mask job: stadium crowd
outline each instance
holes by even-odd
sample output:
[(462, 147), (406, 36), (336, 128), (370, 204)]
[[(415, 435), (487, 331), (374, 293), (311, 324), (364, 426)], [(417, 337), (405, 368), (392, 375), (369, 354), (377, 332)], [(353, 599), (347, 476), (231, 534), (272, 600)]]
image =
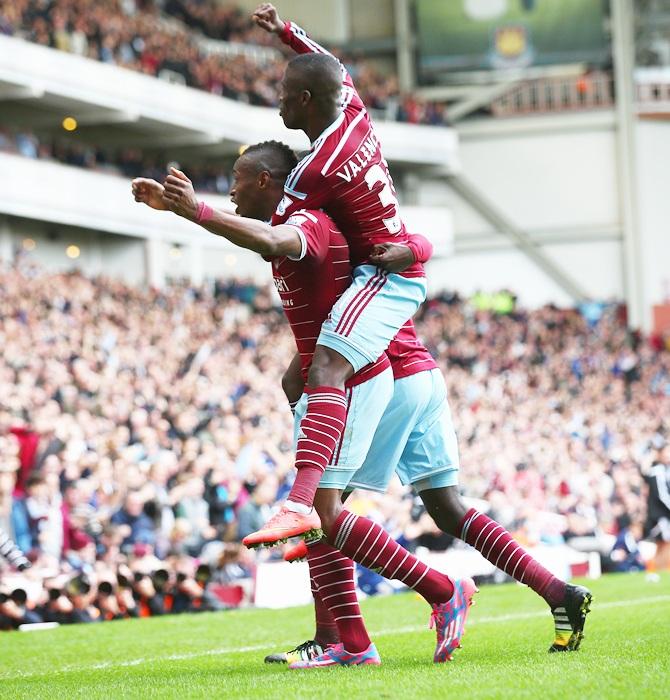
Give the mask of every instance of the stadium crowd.
[[(0, 562), (5, 583), (0, 592), (0, 629), (38, 620), (68, 622), (219, 608), (248, 598), (257, 557), (237, 542), (265, 522), (274, 503), (286, 495), (292, 479), (291, 416), (280, 386), (282, 373), (293, 352), (293, 342), (270, 289), (235, 280), (195, 289), (182, 285), (147, 291), (105, 278), (89, 279), (78, 273), (45, 274), (24, 257), (0, 273), (0, 525), (28, 555), (34, 566), (18, 578)], [(494, 311), (482, 295), (468, 302), (455, 295), (431, 299), (421, 312), (418, 331), (445, 371), (461, 446), (464, 494), (487, 500), (496, 518), (523, 542), (550, 544), (617, 533), (631, 521), (637, 538), (645, 515), (644, 474), (670, 430), (670, 339), (629, 337), (616, 307), (601, 307), (600, 316), (548, 307), (529, 312), (511, 308)], [(442, 549), (448, 545), (412, 496), (397, 484), (384, 496), (359, 494), (350, 506), (382, 521), (405, 545)]]
[[(159, 155), (150, 158), (140, 150), (133, 148), (125, 148), (116, 151), (93, 146), (82, 141), (77, 140), (41, 138), (35, 133), (25, 129), (17, 130), (0, 127), (0, 152), (13, 153), (27, 158), (53, 160), (64, 164), (122, 176), (128, 179), (140, 176), (161, 180), (174, 162)], [(230, 187), (230, 174), (219, 161), (216, 166), (185, 163), (178, 163), (177, 166), (186, 170), (198, 191), (221, 194), (227, 194)]]
[[(211, 40), (222, 40), (236, 44), (267, 45), (272, 37), (254, 27), (247, 13), (232, 5), (222, 5), (211, 0), (200, 2), (193, 0), (0, 0), (0, 33), (17, 36), (39, 44), (178, 82), (229, 98), (262, 106), (277, 106), (277, 89), (287, 60), (277, 47), (259, 56), (252, 53), (223, 53), (212, 46)], [(421, 100), (411, 95), (400, 95), (396, 77), (384, 74), (363, 58), (342, 55), (367, 106), (383, 118), (413, 123), (446, 124), (447, 118), (444, 105)]]

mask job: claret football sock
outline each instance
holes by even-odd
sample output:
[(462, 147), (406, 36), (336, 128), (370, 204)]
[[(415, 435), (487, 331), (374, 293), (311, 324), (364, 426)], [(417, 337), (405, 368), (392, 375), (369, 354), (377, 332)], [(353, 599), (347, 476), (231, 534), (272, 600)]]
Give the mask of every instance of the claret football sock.
[[(359, 653), (367, 649), (371, 642), (366, 630), (358, 603), (354, 579), (354, 562), (323, 540), (308, 547), (308, 561), (313, 589), (316, 588), (322, 604), (326, 606), (337, 626), (340, 640), (349, 653)], [(317, 606), (317, 627), (319, 610)]]
[(320, 386), (315, 388), (308, 387), (304, 390), (308, 394), (307, 411), (301, 420), (296, 452), (296, 478), (288, 498), (292, 502), (312, 506), (316, 490), (322, 475), (332, 458), (335, 449), (339, 441), (346, 422), (347, 404), (344, 391), (333, 387)]
[[(333, 615), (322, 599), (317, 583), (313, 577), (310, 569), (310, 579), (311, 589), (314, 600), (316, 629), (314, 639), (323, 647), (340, 642), (339, 634), (336, 621)], [(315, 542), (309, 544), (307, 548), (307, 559), (309, 564), (309, 549), (319, 543)]]
[(452, 580), (447, 576), (433, 569), (421, 561), (400, 545), (378, 524), (364, 517), (342, 510), (335, 523), (330, 539), (339, 550), (358, 563), (379, 573), (389, 579), (399, 580), (420, 594), (431, 604), (442, 604), (451, 599), (454, 589)]
[(498, 523), (475, 509), (470, 509), (458, 526), (458, 536), (477, 550), (490, 562), (516, 580), (528, 586), (542, 597), (552, 607), (560, 606), (565, 596), (566, 584), (551, 573), (538, 562)]

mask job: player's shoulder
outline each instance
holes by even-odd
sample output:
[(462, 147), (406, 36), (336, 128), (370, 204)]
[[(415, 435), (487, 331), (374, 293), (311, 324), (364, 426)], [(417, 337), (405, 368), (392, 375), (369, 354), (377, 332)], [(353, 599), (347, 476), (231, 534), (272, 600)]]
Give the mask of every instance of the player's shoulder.
[(285, 223), (296, 226), (302, 229), (308, 228), (312, 232), (316, 233), (324, 238), (329, 240), (331, 246), (334, 245), (346, 244), (346, 240), (338, 227), (332, 218), (324, 211), (320, 209), (299, 209), (291, 214)]
[(308, 194), (313, 194), (315, 189), (318, 189), (323, 178), (321, 171), (328, 156), (327, 151), (324, 147), (326, 140), (319, 137), (312, 148), (298, 163), (288, 175), (284, 187), (285, 195), (294, 201), (306, 200)]
[(356, 132), (356, 127), (360, 124), (367, 134), (370, 129), (369, 119), (364, 108), (356, 109), (350, 102), (340, 113), (338, 117), (315, 140), (311, 150), (301, 159), (288, 176), (285, 183), (285, 196), (278, 209), (279, 215), (281, 208), (288, 209), (288, 202), (317, 197), (329, 188), (326, 178), (333, 165), (334, 161), (349, 157), (358, 146), (361, 134)]
[(303, 209), (294, 210), (286, 220), (286, 224), (302, 227), (305, 226), (324, 227), (331, 221), (329, 216), (319, 209)]

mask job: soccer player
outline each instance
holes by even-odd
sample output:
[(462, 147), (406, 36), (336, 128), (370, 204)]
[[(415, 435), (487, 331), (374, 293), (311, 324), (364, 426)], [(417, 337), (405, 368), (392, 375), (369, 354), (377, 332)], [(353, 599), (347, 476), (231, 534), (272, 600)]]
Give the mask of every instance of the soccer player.
[[(346, 385), (347, 407), (344, 430), (331, 464), (324, 470), (315, 499), (316, 512), (309, 531), (316, 531), (320, 521), (327, 537), (310, 548), (310, 556), (321, 590), (328, 589), (323, 598), (337, 625), (342, 646), (329, 650), (326, 658), (319, 660), (319, 666), (377, 664), (381, 661), (366, 631), (358, 605), (353, 577), (353, 561), (375, 566), (385, 577), (400, 580), (423, 596), (432, 608), (431, 620), (437, 631), (436, 663), (447, 660), (459, 644), (475, 587), (471, 580), (455, 581), (427, 566), (391, 539), (389, 534), (367, 518), (359, 517), (354, 524), (342, 508), (342, 493), (363, 462), (380, 419), (395, 389), (386, 356), (362, 369)], [(231, 195), (239, 213), (251, 219), (214, 210), (196, 199), (189, 179), (174, 168), (163, 185), (140, 177), (132, 182), (135, 199), (157, 209), (168, 209), (243, 247), (253, 250), (271, 260), (274, 280), (299, 349), (298, 360), (291, 364), (306, 380), (320, 327), (339, 295), (347, 288), (351, 273), (346, 242), (326, 213), (316, 210), (299, 210), (283, 225), (271, 226), (263, 222), (279, 200), (288, 166), (296, 160), (289, 148), (272, 141), (249, 147), (234, 165)], [(430, 245), (419, 237), (412, 245), (425, 260), (431, 253)], [(308, 396), (296, 408), (296, 434), (301, 430)], [(391, 250), (396, 263), (399, 251), (388, 247), (380, 260)], [(403, 247), (400, 258), (415, 255)], [(333, 547), (336, 534), (341, 545), (339, 550)], [(352, 574), (340, 579), (344, 570)]]
[[(583, 630), (592, 597), (586, 588), (565, 583), (554, 576), (521, 547), (505, 529), (487, 516), (465, 505), (458, 491), (459, 456), (456, 436), (447, 399), (445, 382), (431, 355), (420, 342), (411, 321), (406, 324), (387, 350), (395, 378), (393, 396), (380, 422), (364, 463), (349, 483), (345, 498), (354, 487), (384, 493), (395, 470), (404, 485), (411, 485), (421, 498), (428, 512), (441, 530), (470, 544), (492, 563), (519, 582), (527, 585), (547, 602), (554, 618), (555, 636), (550, 652), (578, 650), (583, 636)], [(314, 638), (289, 651), (267, 656), (265, 661), (295, 664), (311, 668), (317, 658), (328, 653), (328, 646), (339, 643), (335, 622), (324, 604), (318, 580), (313, 577), (310, 547), (301, 542), (284, 556), (288, 561), (307, 556), (316, 611), (316, 630)], [(301, 379), (290, 366), (283, 384), (289, 402), (302, 391)], [(345, 510), (345, 522), (357, 525), (355, 516)], [(353, 578), (353, 572), (342, 572), (340, 576)]]
[(645, 526), (645, 535), (656, 542), (657, 549), (652, 564), (653, 568), (659, 572), (670, 568), (670, 444), (667, 444), (659, 449), (649, 473), (644, 476), (648, 486), (647, 515)]
[(245, 538), (245, 544), (253, 546), (300, 534), (312, 526), (310, 515), (317, 486), (338, 445), (346, 415), (345, 380), (381, 355), (403, 324), (412, 317), (426, 296), (424, 268), (416, 258), (407, 268), (390, 273), (377, 267), (371, 255), (375, 245), (398, 243), (413, 246), (398, 211), (398, 204), (389, 172), (367, 113), (350, 77), (338, 60), (309, 38), (297, 26), (281, 20), (272, 4), (260, 4), (252, 17), (261, 28), (276, 34), (299, 54), (289, 62), (280, 87), (280, 113), (287, 128), (303, 130), (312, 143), (311, 150), (289, 174), (272, 222), (276, 224), (284, 223), (297, 211), (323, 209), (329, 214), (347, 240), (354, 270), (352, 283), (342, 295), (321, 328), (306, 385), (307, 402), (296, 449), (297, 478), (283, 507), (261, 530)]

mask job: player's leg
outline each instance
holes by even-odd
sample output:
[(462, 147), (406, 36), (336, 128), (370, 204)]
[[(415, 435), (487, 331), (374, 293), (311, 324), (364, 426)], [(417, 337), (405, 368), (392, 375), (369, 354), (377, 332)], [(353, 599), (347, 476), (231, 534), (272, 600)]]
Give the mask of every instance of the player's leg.
[(408, 397), (424, 393), (432, 397), (431, 404), (427, 407), (425, 420), (417, 422), (416, 428), (410, 436), (399, 462), (398, 473), (403, 483), (412, 485), (421, 497), (428, 512), (441, 530), (468, 543), (476, 549), (489, 561), (516, 580), (529, 586), (549, 604), (555, 619), (555, 639), (551, 651), (576, 650), (581, 642), (585, 618), (591, 599), (591, 593), (583, 587), (567, 584), (556, 577), (531, 556), (501, 525), (476, 509), (467, 507), (461, 498), (457, 487), (459, 460), (457, 441), (447, 400), (443, 377), (437, 370), (398, 381), (396, 391), (404, 391)]
[(665, 517), (660, 517), (651, 532), (655, 535), (656, 549), (652, 562), (652, 569), (657, 572), (661, 572), (666, 570), (670, 570), (670, 519)]
[(549, 651), (577, 651), (583, 638), (583, 630), (592, 598), (590, 591), (584, 587), (566, 583), (555, 576), (535, 559), (513, 537), (509, 532), (494, 520), (473, 508), (468, 509), (463, 502), (455, 486), (440, 487), (438, 477), (428, 481), (437, 486), (418, 491), (428, 512), (441, 530), (470, 544), (490, 562), (519, 582), (528, 586), (546, 601), (550, 607), (554, 618), (555, 638)]
[(362, 653), (372, 644), (364, 625), (357, 600), (354, 577), (354, 562), (330, 544), (326, 535), (333, 527), (342, 510), (342, 491), (334, 488), (319, 488), (315, 497), (315, 507), (321, 516), (325, 538), (317, 542), (309, 544), (307, 558), (310, 570), (310, 576), (316, 585), (321, 601), (330, 611), (337, 626), (340, 639), (348, 653)]
[[(312, 638), (287, 651), (266, 655), (265, 663), (277, 663), (290, 664), (299, 661), (309, 661), (323, 654), (328, 647), (340, 643), (340, 639), (336, 621), (329, 609), (322, 599), (315, 581), (310, 572), (310, 585), (313, 599), (315, 618), (315, 631)], [(286, 561), (292, 561), (306, 559), (308, 554), (307, 544), (301, 539), (300, 542), (291, 549), (300, 549), (296, 557), (287, 557), (286, 552), (284, 557)]]
[[(428, 599), (434, 593), (434, 617), (441, 621), (444, 617), (443, 606), (447, 605), (453, 614), (449, 621), (459, 618), (464, 621), (466, 615), (460, 614), (465, 609), (466, 614), (474, 588), (471, 582), (456, 582), (456, 594), (449, 578), (430, 570), (397, 544), (379, 526), (364, 518), (358, 518), (355, 524), (352, 519), (352, 514), (342, 510), (340, 504), (330, 497), (331, 489), (320, 489), (315, 500), (315, 505), (321, 513), (323, 526), (326, 533), (332, 533), (336, 528), (339, 534), (342, 521), (346, 518), (346, 526), (340, 534), (346, 538), (350, 525), (353, 536), (358, 536), (357, 528), (362, 530), (360, 534), (365, 541), (367, 527), (369, 541), (364, 548), (357, 546), (356, 551), (350, 550), (353, 558), (365, 565), (373, 566), (383, 574), (403, 580), (414, 587)], [(410, 432), (414, 416), (404, 399), (399, 402), (394, 395), (376, 429), (363, 465), (348, 482), (350, 487), (357, 487), (384, 492), (393, 473), (394, 467), (403, 451), (405, 441)], [(445, 660), (459, 643), (463, 628), (462, 624), (453, 625), (453, 633), (446, 635), (442, 632), (447, 625), (438, 625), (438, 647), (435, 657), (437, 661)], [(321, 482), (321, 486), (345, 488), (347, 483), (339, 472), (329, 467)]]
[[(374, 416), (378, 427), (367, 425), (370, 413), (363, 398), (368, 394), (370, 381), (358, 388), (358, 400), (352, 402), (352, 411), (348, 422), (353, 428), (340, 453), (342, 465), (329, 465), (321, 480), (314, 503), (321, 520), (326, 540), (308, 548), (311, 574), (316, 582), (323, 601), (329, 608), (337, 622), (344, 653), (370, 654), (370, 644), (357, 609), (353, 576), (353, 561), (374, 569), (388, 578), (399, 580), (418, 592), (433, 606), (435, 615), (441, 615), (443, 605), (450, 605), (456, 615), (469, 605), (475, 587), (470, 581), (453, 583), (449, 577), (430, 568), (401, 546), (379, 525), (368, 519), (343, 510), (340, 497), (354, 476), (356, 481), (361, 480), (360, 470), (347, 469), (342, 466), (360, 464), (365, 461), (373, 440), (377, 441), (382, 421), (386, 420), (387, 411), (383, 416)], [(457, 635), (448, 637), (436, 653), (435, 660), (442, 661), (448, 658), (460, 639), (460, 627)], [(333, 653), (329, 652), (322, 659), (299, 666), (319, 667), (333, 663)], [(402, 441), (403, 434), (396, 430), (395, 441)], [(381, 478), (387, 483), (389, 476), (385, 473)]]
[[(317, 637), (319, 633), (319, 622), (324, 623), (326, 619), (318, 620), (320, 606), (326, 608), (337, 627), (337, 643), (329, 645), (316, 657), (291, 663), (289, 667), (293, 669), (321, 668), (340, 665), (364, 665), (381, 663), (377, 650), (368, 636), (358, 602), (354, 574), (354, 562), (324, 539), (307, 543), (307, 558), (317, 614)], [(327, 469), (323, 479), (329, 482), (327, 488), (319, 488), (315, 496), (314, 505), (322, 520), (324, 532), (328, 532), (342, 511), (342, 492), (339, 486), (345, 486), (349, 476), (340, 470), (331, 475)]]
[(412, 317), (425, 298), (426, 288), (425, 278), (405, 278), (396, 274), (389, 274), (371, 265), (361, 265), (355, 269), (352, 283), (335, 305), (321, 330), (310, 370), (306, 389), (309, 399), (296, 452), (297, 476), (287, 502), (289, 509), (300, 512), (311, 507), (320, 476), (332, 458), (345, 423), (346, 405), (344, 383), (351, 375), (379, 358), (405, 322)]
[[(360, 384), (347, 388), (345, 394), (344, 429), (340, 433), (333, 456), (326, 469), (335, 478), (328, 484), (319, 487), (338, 488), (338, 484), (347, 484), (364, 459), (378, 424), (393, 394), (393, 378), (391, 370), (387, 368), (383, 372)], [(290, 503), (291, 494), (285, 506), (258, 531), (249, 535), (242, 540), (246, 547), (275, 544), (290, 537), (304, 535), (313, 540), (320, 535), (321, 523), (317, 509), (310, 507), (303, 513), (294, 510), (295, 504)], [(328, 434), (328, 413), (332, 408), (331, 399), (316, 398), (306, 392), (295, 407), (294, 438), (298, 455), (310, 457), (310, 453), (317, 453), (320, 448), (316, 438)], [(320, 467), (302, 465), (302, 469), (310, 469), (319, 481), (325, 476)], [(294, 485), (295, 490), (301, 472), (299, 468)], [(313, 493), (309, 498), (315, 500)]]
[[(323, 513), (323, 527), (328, 542), (354, 561), (376, 571), (387, 578), (401, 581), (424, 597), (433, 609), (432, 621), (438, 626), (438, 643), (434, 661), (446, 661), (459, 644), (466, 616), (475, 588), (471, 580), (456, 581), (428, 566), (400, 545), (378, 524), (365, 517), (357, 516), (331, 501), (328, 512)], [(364, 464), (355, 474), (349, 485), (384, 492), (393, 471), (384, 465), (392, 465), (399, 449), (392, 446), (403, 445), (407, 414), (400, 409), (394, 396), (378, 427)], [(331, 478), (329, 469), (321, 483)]]

